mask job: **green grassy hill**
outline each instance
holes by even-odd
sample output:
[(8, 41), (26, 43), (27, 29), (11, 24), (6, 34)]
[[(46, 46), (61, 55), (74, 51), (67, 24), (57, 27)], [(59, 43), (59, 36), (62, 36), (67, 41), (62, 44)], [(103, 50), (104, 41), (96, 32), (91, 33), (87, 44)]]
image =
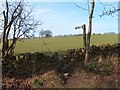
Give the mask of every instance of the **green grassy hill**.
[[(79, 48), (83, 46), (82, 44), (83, 40), (82, 41), (82, 36), (69, 36), (67, 37), (59, 37), (43, 38), (27, 39), (21, 40), (23, 41), (18, 41), (15, 49), (15, 54), (23, 53), (28, 52), (38, 52), (36, 51), (43, 52), (47, 52), (60, 51), (64, 51), (68, 49), (75, 48)], [(116, 34), (106, 34), (102, 35), (92, 35), (91, 38), (91, 45), (96, 45), (109, 44), (107, 43), (111, 44), (119, 42), (118, 41), (118, 35)]]

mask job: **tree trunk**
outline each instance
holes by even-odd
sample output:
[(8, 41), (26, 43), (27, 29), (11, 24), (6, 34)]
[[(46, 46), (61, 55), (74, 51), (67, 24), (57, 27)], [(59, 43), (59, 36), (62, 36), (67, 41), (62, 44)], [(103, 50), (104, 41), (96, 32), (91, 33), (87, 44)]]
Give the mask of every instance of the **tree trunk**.
[[(3, 11), (3, 16), (4, 16), (4, 31), (3, 31), (3, 41), (2, 42), (3, 42), (3, 45), (2, 45), (2, 58), (4, 58), (7, 57), (8, 54), (9, 52), (8, 53), (10, 47), (9, 47), (10, 45), (9, 45), (9, 39), (8, 39), (8, 36), (11, 28), (11, 25), (12, 25), (13, 21), (12, 19), (10, 23), (8, 23), (8, 12), (9, 12), (8, 1), (6, 0), (6, 12), (5, 11)], [(13, 18), (12, 18), (13, 19)]]
[(2, 58), (4, 58), (8, 56), (8, 55), (12, 55), (14, 52), (14, 47), (15, 49), (17, 39), (13, 39), (11, 44), (9, 44), (9, 40), (7, 38), (7, 42), (4, 43), (6, 43), (4, 48), (2, 48)]
[(7, 54), (12, 55), (14, 53), (14, 49), (16, 45), (17, 38), (13, 38), (12, 44), (10, 45), (7, 51)]
[(4, 20), (4, 25), (3, 38), (2, 43), (3, 41), (2, 50), (2, 58), (5, 56), (7, 47), (8, 47), (8, 40), (6, 38), (6, 33), (8, 25), (8, 10), (9, 12), (8, 8), (9, 9), (7, 0), (6, 1), (6, 14), (4, 10), (3, 12)]
[(94, 10), (95, 2), (96, 1), (92, 0), (92, 6), (91, 11), (89, 17), (89, 24), (87, 38), (86, 48), (85, 61), (86, 66), (89, 61), (89, 54), (90, 44), (90, 40), (92, 29), (92, 22), (93, 14)]

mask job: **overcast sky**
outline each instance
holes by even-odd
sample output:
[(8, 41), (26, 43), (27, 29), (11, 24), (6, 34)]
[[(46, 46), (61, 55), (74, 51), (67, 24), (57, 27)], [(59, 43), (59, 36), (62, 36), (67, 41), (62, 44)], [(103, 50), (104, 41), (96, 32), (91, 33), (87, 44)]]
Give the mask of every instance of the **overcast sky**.
[[(72, 34), (78, 34), (82, 33), (82, 30), (74, 30), (75, 26), (80, 26), (78, 25), (86, 24), (88, 27), (88, 12), (77, 7), (76, 7), (74, 3), (81, 6), (82, 7), (87, 8), (87, 2), (86, 4), (85, 0), (52, 0), (34, 0), (34, 3), (33, 0), (28, 0), (30, 5), (34, 7), (33, 12), (34, 17), (38, 20), (39, 18), (43, 23), (44, 24), (37, 29), (40, 30), (42, 29), (47, 30), (51, 30), (53, 33), (53, 35), (57, 35)], [(92, 33), (96, 33), (113, 32), (118, 32), (118, 18), (117, 13), (112, 16), (114, 17), (108, 16), (104, 16), (101, 18), (98, 16), (102, 14), (103, 9), (103, 5), (98, 2), (96, 2), (95, 7), (93, 22), (93, 29)], [(110, 4), (114, 4), (116, 8), (117, 6), (118, 8), (117, 2), (115, 5), (113, 1), (113, 0), (108, 0), (112, 2), (108, 2), (104, 3), (108, 5)], [(107, 10), (110, 10), (108, 9), (112, 7), (107, 7)], [(79, 1), (85, 1), (83, 2), (77, 2)], [(13, 0), (11, 1), (15, 1), (17, 0)], [(114, 0), (116, 1), (118, 1), (119, 0)], [(102, 1), (104, 0), (100, 0)]]

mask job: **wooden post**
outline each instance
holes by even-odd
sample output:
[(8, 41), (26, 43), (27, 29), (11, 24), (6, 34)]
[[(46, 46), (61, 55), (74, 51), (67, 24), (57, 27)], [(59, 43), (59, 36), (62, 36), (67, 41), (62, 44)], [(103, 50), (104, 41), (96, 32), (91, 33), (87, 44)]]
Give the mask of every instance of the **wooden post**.
[(83, 31), (83, 46), (85, 50), (86, 48), (86, 25), (84, 24), (82, 25)]
[(81, 29), (82, 27), (83, 31), (83, 48), (86, 49), (86, 25), (84, 23), (82, 26), (78, 26), (74, 28), (77, 29)]

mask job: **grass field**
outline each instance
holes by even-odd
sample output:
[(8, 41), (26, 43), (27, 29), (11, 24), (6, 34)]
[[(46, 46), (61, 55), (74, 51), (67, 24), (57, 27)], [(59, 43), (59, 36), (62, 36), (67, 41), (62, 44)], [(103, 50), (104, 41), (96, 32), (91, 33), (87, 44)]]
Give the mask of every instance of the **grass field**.
[[(18, 41), (15, 49), (15, 54), (23, 53), (28, 52), (38, 52), (36, 51), (43, 52), (47, 52), (60, 51), (64, 51), (68, 49), (77, 48), (79, 48), (83, 46), (82, 44), (83, 40), (82, 41), (82, 36), (69, 36), (67, 37), (59, 37), (43, 38), (27, 39), (21, 40), (23, 41)], [(91, 38), (91, 45), (96, 45), (109, 44), (107, 43), (111, 44), (119, 42), (118, 41), (118, 34), (104, 34), (102, 35), (92, 35)]]

